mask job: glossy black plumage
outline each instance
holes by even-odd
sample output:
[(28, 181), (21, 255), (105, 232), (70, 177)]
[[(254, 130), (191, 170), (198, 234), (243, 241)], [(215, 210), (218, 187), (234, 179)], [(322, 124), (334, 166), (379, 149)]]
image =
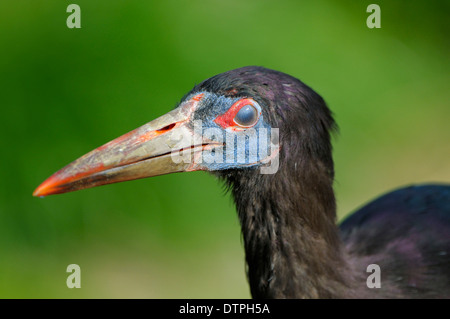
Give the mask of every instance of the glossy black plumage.
[(367, 264), (378, 264), (382, 270), (384, 286), (382, 290), (376, 289), (372, 292), (381, 296), (396, 297), (449, 297), (450, 273), (450, 187), (443, 185), (422, 185), (404, 188), (387, 194), (364, 206), (344, 221), (340, 226), (341, 234), (348, 254), (353, 257), (354, 267), (361, 269)]
[[(265, 117), (272, 127), (280, 128), (280, 169), (275, 175), (260, 175), (256, 169), (243, 168), (214, 172), (226, 181), (233, 195), (241, 223), (248, 268), (248, 276), (252, 294), (256, 298), (367, 298), (390, 297), (450, 297), (450, 187), (445, 185), (412, 187), (396, 191), (382, 197), (364, 207), (344, 222), (340, 232), (336, 224), (336, 204), (332, 186), (334, 175), (330, 135), (336, 128), (331, 112), (318, 94), (299, 80), (283, 73), (259, 67), (246, 67), (219, 74), (197, 85), (189, 94), (206, 91), (225, 96), (254, 98), (262, 107)], [(368, 264), (377, 263), (381, 266), (382, 288), (369, 289), (366, 284)]]

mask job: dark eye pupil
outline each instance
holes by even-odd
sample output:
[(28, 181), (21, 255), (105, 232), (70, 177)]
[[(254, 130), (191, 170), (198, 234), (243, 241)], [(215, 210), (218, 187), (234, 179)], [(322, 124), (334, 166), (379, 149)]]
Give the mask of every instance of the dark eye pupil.
[(236, 115), (234, 119), (234, 121), (238, 124), (242, 126), (250, 126), (254, 124), (257, 119), (257, 110), (251, 105), (247, 105), (243, 107), (242, 107)]

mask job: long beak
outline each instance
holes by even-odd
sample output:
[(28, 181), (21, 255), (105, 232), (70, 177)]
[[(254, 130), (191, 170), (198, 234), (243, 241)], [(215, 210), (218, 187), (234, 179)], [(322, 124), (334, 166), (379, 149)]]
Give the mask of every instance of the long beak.
[(196, 154), (209, 147), (218, 147), (217, 143), (204, 143), (200, 137), (195, 136), (194, 129), (190, 126), (188, 121), (193, 109), (194, 101), (184, 103), (174, 110), (110, 142), (88, 153), (52, 175), (46, 180), (34, 191), (33, 196), (44, 196), (68, 192), (113, 183), (177, 172), (200, 170), (201, 166), (195, 163)]

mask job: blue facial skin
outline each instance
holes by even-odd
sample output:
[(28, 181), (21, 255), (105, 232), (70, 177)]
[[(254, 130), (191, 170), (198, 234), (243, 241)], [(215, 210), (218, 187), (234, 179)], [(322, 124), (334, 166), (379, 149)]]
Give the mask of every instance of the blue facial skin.
[(206, 170), (213, 171), (240, 168), (245, 168), (253, 169), (262, 165), (262, 161), (271, 155), (271, 128), (269, 124), (265, 122), (260, 106), (255, 100), (254, 106), (258, 111), (259, 115), (257, 123), (250, 128), (243, 128), (239, 130), (225, 129), (213, 121), (219, 116), (227, 112), (234, 103), (245, 97), (232, 98), (223, 96), (208, 92), (197, 92), (194, 94), (187, 96), (186, 101), (200, 93), (204, 94), (192, 116), (189, 126), (197, 135), (201, 133), (204, 139), (225, 143), (224, 148), (218, 147), (212, 150), (203, 150), (201, 166)]

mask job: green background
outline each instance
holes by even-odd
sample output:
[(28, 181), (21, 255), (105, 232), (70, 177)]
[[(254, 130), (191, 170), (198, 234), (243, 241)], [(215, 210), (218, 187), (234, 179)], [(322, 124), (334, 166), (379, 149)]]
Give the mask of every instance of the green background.
[[(215, 178), (204, 172), (177, 174), (112, 185), (41, 199), (32, 197), (31, 192), (50, 174), (92, 149), (169, 111), (193, 85), (215, 74), (246, 65), (260, 65), (285, 72), (299, 78), (319, 92), (333, 111), (340, 127), (340, 135), (333, 141), (336, 172), (335, 188), (340, 218), (368, 201), (389, 190), (413, 183), (450, 181), (449, 76), (448, 1), (377, 1), (381, 8), (381, 29), (368, 29), (366, 23), (368, 1), (98, 1), (76, 0), (81, 9), (81, 29), (67, 29), (66, 22), (68, 1), (0, 1), (0, 72), (1, 140), (0, 217), (0, 298), (120, 298), (249, 298), (239, 224), (232, 201)], [(66, 267), (73, 262), (81, 266), (81, 289), (68, 289)]]

